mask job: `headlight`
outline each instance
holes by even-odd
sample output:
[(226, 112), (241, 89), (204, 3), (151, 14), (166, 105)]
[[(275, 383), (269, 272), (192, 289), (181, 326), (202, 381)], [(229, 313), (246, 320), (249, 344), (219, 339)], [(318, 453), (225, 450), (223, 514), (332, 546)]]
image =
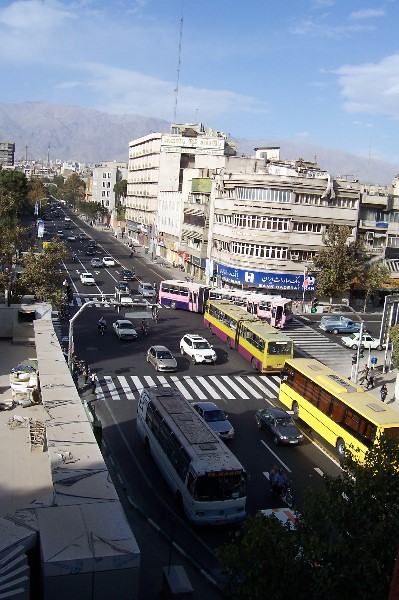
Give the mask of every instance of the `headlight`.
[(280, 436), (282, 440), (286, 440), (289, 439), (288, 436), (280, 435), (282, 436)]

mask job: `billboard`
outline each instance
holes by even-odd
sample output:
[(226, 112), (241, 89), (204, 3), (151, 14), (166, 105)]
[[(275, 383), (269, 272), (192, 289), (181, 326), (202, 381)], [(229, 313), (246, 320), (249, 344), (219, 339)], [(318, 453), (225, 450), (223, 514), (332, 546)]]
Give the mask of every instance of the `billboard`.
[(262, 289), (287, 290), (296, 290), (299, 292), (307, 291), (311, 292), (315, 290), (316, 284), (316, 277), (308, 273), (295, 274), (257, 271), (241, 269), (224, 265), (220, 263), (214, 262), (214, 267), (217, 271), (217, 275), (225, 282), (241, 285), (255, 287)]

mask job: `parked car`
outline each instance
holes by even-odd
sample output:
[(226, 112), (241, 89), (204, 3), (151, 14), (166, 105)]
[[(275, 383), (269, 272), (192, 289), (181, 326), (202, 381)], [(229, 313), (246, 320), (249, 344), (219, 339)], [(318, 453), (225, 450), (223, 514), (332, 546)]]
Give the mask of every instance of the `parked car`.
[(156, 371), (177, 371), (177, 362), (175, 358), (168, 348), (164, 347), (166, 346), (159, 345), (149, 347), (147, 354), (147, 362), (151, 363), (155, 367)]
[(152, 298), (156, 296), (156, 291), (154, 287), (149, 283), (140, 283), (138, 287), (138, 293), (144, 296), (145, 297), (150, 297)]
[(126, 269), (122, 269), (121, 273), (121, 277), (123, 281), (132, 281), (135, 279), (135, 275), (133, 270)]
[[(362, 341), (361, 343), (365, 349), (373, 349), (382, 350), (383, 346), (380, 342), (379, 338), (373, 338), (370, 334), (366, 333), (362, 337)], [(347, 347), (351, 348), (355, 350), (358, 348), (359, 344), (360, 337), (360, 333), (354, 333), (350, 336), (345, 336), (341, 338), (342, 343)]]
[(335, 319), (330, 318), (326, 319), (322, 318), (321, 322), (319, 327), (326, 332), (330, 332), (334, 334), (343, 333), (354, 333), (360, 331), (361, 324), (350, 319), (342, 316)]
[(223, 440), (229, 440), (234, 438), (235, 432), (233, 427), (228, 420), (228, 416), (213, 402), (204, 402), (196, 402), (192, 404), (195, 409), (212, 430)]
[(280, 444), (295, 445), (303, 441), (304, 437), (300, 430), (296, 426), (290, 414), (281, 409), (272, 407), (258, 410), (255, 414), (255, 420), (258, 428), (263, 429), (272, 435), (273, 442), (277, 445)]
[(80, 279), (83, 285), (95, 285), (95, 281), (93, 276), (91, 273), (87, 272), (80, 274)]
[(216, 354), (211, 345), (206, 339), (199, 335), (195, 334), (187, 334), (180, 340), (180, 350), (182, 355), (186, 354), (191, 357), (193, 364), (202, 363), (215, 363), (217, 358)]
[(103, 265), (102, 260), (99, 258), (95, 258), (91, 259), (90, 263), (93, 268), (101, 268)]
[(125, 319), (121, 319), (113, 322), (113, 327), (114, 331), (118, 337), (122, 340), (133, 339), (137, 339), (137, 332), (133, 325), (131, 321)]
[(105, 267), (114, 267), (115, 265), (115, 261), (112, 257), (108, 256), (104, 256), (102, 260)]

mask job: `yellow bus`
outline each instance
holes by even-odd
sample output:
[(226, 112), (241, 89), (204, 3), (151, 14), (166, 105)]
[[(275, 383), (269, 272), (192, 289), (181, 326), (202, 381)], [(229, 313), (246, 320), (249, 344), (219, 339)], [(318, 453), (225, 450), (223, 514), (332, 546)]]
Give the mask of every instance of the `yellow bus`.
[(248, 312), (243, 308), (222, 300), (208, 300), (206, 306), (204, 317), (204, 324), (211, 332), (227, 343), (229, 347), (237, 350), (244, 358), (250, 362), (253, 368), (265, 373), (275, 373), (281, 371), (287, 358), (293, 358), (293, 341), (287, 336)]
[(337, 450), (340, 457), (344, 457), (347, 448), (362, 460), (367, 451), (378, 439), (383, 432), (393, 436), (399, 440), (399, 414), (396, 409), (385, 404), (359, 386), (314, 359), (299, 358), (287, 360), (282, 375), (279, 396), (279, 400), (292, 411), (315, 432)]

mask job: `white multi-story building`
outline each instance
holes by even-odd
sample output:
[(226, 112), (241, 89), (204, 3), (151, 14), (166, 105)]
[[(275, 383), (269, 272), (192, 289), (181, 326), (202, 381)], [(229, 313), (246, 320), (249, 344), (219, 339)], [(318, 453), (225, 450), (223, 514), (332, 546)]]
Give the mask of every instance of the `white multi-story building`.
[(91, 200), (100, 204), (111, 214), (115, 207), (115, 198), (114, 185), (119, 181), (123, 179), (127, 179), (127, 163), (105, 162), (93, 168), (91, 191)]
[(129, 143), (129, 152), (128, 179), (126, 205), (126, 224), (129, 237), (149, 246), (152, 252), (162, 253), (168, 251), (168, 258), (178, 260), (183, 205), (185, 192), (184, 187), (185, 173), (186, 169), (217, 168), (223, 166), (226, 155), (235, 153), (234, 146), (228, 143), (225, 135), (197, 124), (172, 124), (170, 134), (153, 133)]

